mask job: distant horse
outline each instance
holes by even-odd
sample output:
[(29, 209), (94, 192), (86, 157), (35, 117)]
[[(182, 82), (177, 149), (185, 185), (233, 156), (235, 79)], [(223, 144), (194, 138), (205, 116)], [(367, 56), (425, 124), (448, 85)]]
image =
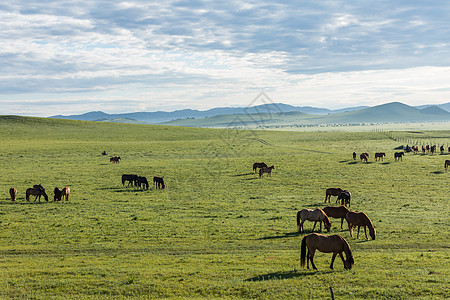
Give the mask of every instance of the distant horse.
[[(333, 269), (333, 263), (338, 253), (343, 261), (344, 269), (351, 270), (354, 264), (354, 260), (351, 249), (348, 243), (342, 236), (338, 235), (327, 236), (321, 234), (311, 233), (303, 238), (301, 244), (301, 267), (305, 267), (305, 259), (307, 263), (307, 267), (309, 270), (309, 260), (311, 262), (313, 269), (317, 270), (317, 269), (313, 261), (314, 255), (316, 250), (325, 253), (333, 253), (330, 268)], [(346, 258), (344, 261), (343, 252), (345, 252)], [(308, 248), (308, 252), (306, 254), (306, 248)]]
[(360, 228), (362, 225), (364, 228), (366, 239), (368, 239), (367, 234), (366, 227), (370, 228), (369, 229), (369, 233), (372, 239), (375, 240), (376, 232), (376, 231), (371, 221), (367, 215), (365, 213), (361, 212), (358, 213), (353, 211), (349, 211), (346, 215), (346, 219), (348, 223), (349, 231), (352, 238), (353, 236), (353, 227), (359, 226), (358, 227), (357, 239), (359, 238), (359, 234)]
[(375, 153), (375, 161), (382, 160), (384, 160), (384, 157), (387, 155), (383, 152), (379, 152), (381, 153)]
[(271, 177), (271, 171), (276, 168), (274, 166), (273, 164), (271, 167), (264, 167), (259, 170), (259, 178), (261, 178), (263, 174), (263, 173), (267, 173), (269, 177), (270, 175)]
[(444, 146), (442, 145), (441, 144), (440, 149), (441, 154), (444, 154)]
[(55, 187), (54, 192), (54, 201), (61, 201), (62, 196), (61, 191), (62, 193), (62, 189), (58, 187)]
[(303, 209), (297, 212), (297, 225), (299, 232), (305, 231), (304, 230), (303, 225), (306, 220), (315, 222), (312, 230), (313, 232), (317, 222), (319, 222), (320, 226), (320, 231), (322, 231), (322, 221), (324, 224), (324, 226), (327, 231), (330, 232), (331, 224), (328, 217), (322, 209), (318, 208), (314, 210), (308, 209)]
[(46, 201), (48, 202), (48, 197), (46, 193), (45, 194), (45, 190), (40, 184), (38, 185), (34, 185), (33, 188), (28, 188), (26, 191), (26, 201), (30, 201), (29, 197), (32, 195), (36, 196), (34, 201), (39, 198), (39, 203), (40, 201), (40, 197), (43, 195)]
[(343, 222), (345, 218), (347, 213), (350, 211), (346, 206), (342, 205), (337, 207), (329, 206), (324, 208), (323, 210), (326, 214), (328, 217), (335, 218), (341, 218), (341, 229), (343, 229)]
[(423, 144), (422, 147), (422, 153), (425, 154), (426, 152), (427, 151), (425, 146)]
[(12, 188), (9, 189), (10, 197), (11, 197), (11, 201), (14, 202), (16, 201), (17, 194), (17, 190), (16, 189), (12, 187)]
[(330, 202), (331, 195), (332, 196), (338, 196), (344, 191), (340, 188), (330, 188), (326, 189), (326, 194), (325, 203)]
[(353, 152), (353, 160), (356, 160), (357, 154), (356, 152)]
[(365, 161), (366, 163), (368, 160), (368, 155), (366, 153), (362, 153), (361, 155), (360, 153), (360, 158), (361, 162)]
[(253, 166), (253, 173), (255, 173), (258, 167), (259, 168), (266, 168), (268, 167), (267, 164), (266, 164), (263, 162), (259, 163), (254, 163)]
[(447, 170), (450, 165), (450, 160), (446, 160), (444, 164), (445, 169)]
[(402, 156), (406, 155), (403, 153), (405, 152), (395, 152), (394, 155), (395, 161), (401, 160), (402, 162)]
[(153, 180), (153, 184), (154, 184), (156, 188), (164, 189), (165, 188), (165, 184), (163, 178), (164, 177), (154, 177)]
[(110, 158), (110, 162), (115, 163), (120, 163), (120, 161), (121, 157), (119, 156), (115, 156)]
[(134, 174), (123, 174), (122, 177), (122, 183), (124, 187), (125, 182), (129, 181), (127, 186), (130, 186), (131, 183), (131, 186), (137, 186), (137, 180), (138, 176)]
[(431, 154), (434, 154), (436, 151), (436, 145), (433, 145), (430, 149)]
[(412, 146), (411, 148), (414, 152), (416, 155), (419, 151), (419, 147), (417, 146)]
[(104, 156), (108, 155), (107, 154), (106, 151), (103, 151), (102, 154)]
[(450, 147), (448, 147), (448, 151), (450, 154)]
[(61, 192), (61, 199), (62, 201), (65, 197), (65, 201), (68, 201), (69, 200), (70, 188), (68, 187), (64, 187)]
[(140, 189), (141, 186), (141, 184), (143, 189), (147, 189), (149, 188), (149, 184), (146, 178), (147, 177), (137, 176), (137, 185)]
[(341, 192), (337, 198), (336, 204), (337, 203), (340, 201), (341, 201), (341, 205), (347, 205), (347, 203), (350, 207), (351, 196), (351, 192), (347, 190), (345, 190)]

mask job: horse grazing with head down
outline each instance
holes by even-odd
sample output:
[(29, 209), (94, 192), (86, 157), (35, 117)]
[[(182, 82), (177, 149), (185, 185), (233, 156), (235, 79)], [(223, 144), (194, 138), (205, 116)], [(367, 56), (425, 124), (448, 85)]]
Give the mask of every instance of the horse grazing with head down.
[(137, 185), (140, 189), (141, 188), (141, 184), (143, 189), (147, 189), (149, 188), (149, 184), (146, 177), (141, 176), (137, 176)]
[(156, 188), (164, 189), (165, 188), (165, 184), (163, 178), (164, 177), (156, 177), (156, 175), (153, 179), (153, 184), (155, 185), (155, 189)]
[(341, 230), (343, 227), (343, 221), (346, 217), (346, 214), (350, 211), (346, 206), (342, 205), (337, 207), (329, 206), (324, 208), (323, 210), (326, 214), (328, 217), (335, 218), (341, 218)]
[(11, 201), (14, 202), (16, 201), (17, 194), (17, 190), (13, 187), (9, 189), (10, 197), (11, 197)]
[(331, 223), (328, 217), (322, 209), (318, 208), (314, 210), (308, 209), (303, 209), (297, 212), (297, 225), (299, 233), (304, 231), (303, 225), (306, 220), (310, 221), (314, 221), (314, 225), (312, 230), (313, 232), (316, 225), (318, 221), (320, 225), (320, 231), (322, 231), (322, 221), (324, 224), (324, 228), (330, 233)]
[[(316, 249), (317, 250), (324, 253), (333, 253), (330, 268), (333, 269), (334, 261), (338, 253), (343, 261), (344, 269), (351, 270), (354, 264), (354, 260), (351, 249), (348, 243), (342, 236), (338, 235), (334, 235), (328, 236), (320, 234), (312, 233), (303, 238), (301, 244), (301, 267), (305, 267), (305, 259), (307, 263), (307, 267), (309, 270), (309, 260), (311, 262), (313, 269), (317, 270), (313, 260)], [(346, 254), (346, 260), (343, 256), (343, 252)]]
[(327, 189), (326, 190), (326, 194), (325, 203), (330, 202), (331, 195), (332, 196), (338, 196), (345, 190), (343, 190), (340, 188), (329, 188)]
[(264, 167), (259, 170), (259, 178), (261, 178), (265, 172), (266, 174), (267, 172), (268, 176), (271, 176), (271, 171), (276, 168), (274, 166), (273, 164), (271, 167)]
[(450, 165), (450, 160), (446, 160), (444, 164), (445, 170), (447, 170)]
[(343, 190), (339, 195), (336, 202), (337, 204), (340, 200), (341, 201), (341, 205), (347, 205), (347, 203), (350, 207), (351, 197), (351, 192), (347, 190)]
[(266, 168), (268, 167), (267, 164), (266, 164), (263, 162), (259, 163), (254, 163), (253, 166), (253, 173), (255, 173), (258, 167), (259, 168)]
[(30, 201), (29, 197), (32, 195), (36, 196), (34, 201), (39, 198), (39, 203), (40, 201), (40, 197), (43, 196), (48, 203), (48, 197), (46, 193), (45, 194), (45, 189), (39, 184), (40, 185), (35, 185), (31, 188), (28, 188), (26, 191), (26, 201)]
[(360, 227), (363, 226), (364, 228), (366, 239), (368, 239), (367, 234), (366, 227), (370, 228), (369, 229), (369, 233), (373, 241), (374, 239), (375, 241), (376, 231), (371, 221), (368, 216), (364, 213), (363, 212), (359, 212), (349, 211), (346, 215), (346, 219), (348, 223), (349, 231), (352, 238), (353, 236), (353, 227), (359, 226), (358, 227), (357, 240), (359, 237)]

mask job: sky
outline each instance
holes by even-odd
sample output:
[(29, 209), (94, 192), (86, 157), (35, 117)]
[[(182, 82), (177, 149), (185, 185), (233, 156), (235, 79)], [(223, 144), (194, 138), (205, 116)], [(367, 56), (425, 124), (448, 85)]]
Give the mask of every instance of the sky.
[(407, 0), (385, 1), (364, 0), (302, 1), (234, 1), (168, 0), (162, 1), (56, 0), (52, 1), (17, 0), (0, 3), (0, 115), (11, 114), (33, 116), (71, 115), (94, 111), (113, 113), (183, 109), (187, 108), (203, 110), (215, 107), (257, 105), (257, 97), (263, 91), (271, 101), (300, 106), (312, 106), (332, 109), (363, 105), (371, 106), (397, 101), (410, 105), (439, 104), (450, 102), (450, 1), (413, 1)]

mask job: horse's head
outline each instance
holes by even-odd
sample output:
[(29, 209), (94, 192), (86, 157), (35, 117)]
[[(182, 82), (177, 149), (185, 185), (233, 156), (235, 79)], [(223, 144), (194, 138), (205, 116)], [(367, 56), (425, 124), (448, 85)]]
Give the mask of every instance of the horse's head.
[(351, 270), (354, 264), (354, 260), (353, 257), (349, 257), (345, 260), (344, 264), (344, 268), (348, 270)]
[(48, 200), (48, 196), (45, 192), (44, 190), (42, 193), (42, 194), (44, 197), (47, 202)]
[(331, 223), (327, 217), (325, 220), (324, 218), (324, 226), (328, 233), (329, 232), (330, 232), (331, 227)]
[(369, 228), (369, 233), (373, 241), (374, 240), (375, 240), (376, 235), (376, 231), (374, 227), (373, 228)]

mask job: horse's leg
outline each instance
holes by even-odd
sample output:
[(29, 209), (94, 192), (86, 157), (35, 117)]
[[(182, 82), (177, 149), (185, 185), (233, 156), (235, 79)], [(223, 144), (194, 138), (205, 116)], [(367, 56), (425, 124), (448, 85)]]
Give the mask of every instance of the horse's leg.
[(349, 232), (351, 237), (353, 238), (353, 234), (352, 225), (349, 221), (347, 221), (348, 223)]
[(344, 218), (341, 218), (341, 229), (343, 229), (343, 222)]
[(302, 220), (300, 224), (299, 231), (299, 232), (303, 232), (304, 230), (303, 225), (305, 221), (306, 220)]
[(344, 269), (346, 269), (346, 266), (344, 257), (342, 252), (339, 252), (339, 254), (342, 260), (344, 265)]
[(318, 221), (315, 221), (313, 227), (312, 231), (313, 233), (317, 222)]
[(318, 270), (315, 265), (313, 259), (315, 252), (315, 250), (311, 251), (311, 253), (310, 258), (313, 269)]
[(364, 228), (366, 240), (368, 239), (366, 230), (366, 226), (364, 226)]
[(357, 240), (358, 238), (359, 240), (360, 227), (362, 226), (358, 226)]
[(331, 269), (333, 269), (333, 266), (335, 258), (337, 254), (337, 252), (334, 252), (332, 258), (330, 266)]

